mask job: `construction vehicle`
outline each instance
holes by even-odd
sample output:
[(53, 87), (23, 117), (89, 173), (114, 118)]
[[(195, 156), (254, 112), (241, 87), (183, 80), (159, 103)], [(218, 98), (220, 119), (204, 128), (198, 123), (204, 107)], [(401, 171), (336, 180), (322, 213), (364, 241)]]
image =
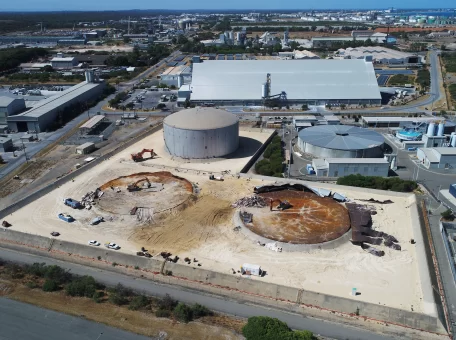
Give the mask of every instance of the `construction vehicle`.
[(279, 199), (271, 199), (270, 202), (270, 211), (273, 211), (273, 206), (275, 202), (279, 203), (279, 204), (276, 208), (276, 210), (282, 211), (288, 209), (292, 207), (292, 205), (287, 201), (282, 201)]
[[(145, 189), (147, 189), (151, 187), (151, 184), (147, 177), (144, 178), (139, 180), (133, 183), (129, 184), (128, 183), (127, 190), (130, 192), (134, 191), (138, 191), (144, 188)], [(142, 182), (144, 181), (147, 183), (144, 183), (142, 187), (138, 186), (138, 184)]]
[(209, 178), (209, 180), (222, 181), (224, 181), (224, 177), (222, 176), (218, 176), (210, 175)]
[(150, 155), (151, 155), (149, 159), (153, 159), (157, 155), (154, 151), (153, 149), (143, 149), (142, 151), (137, 153), (131, 154), (131, 157), (134, 162), (138, 162), (143, 161), (145, 160), (144, 155), (146, 153), (150, 153)]

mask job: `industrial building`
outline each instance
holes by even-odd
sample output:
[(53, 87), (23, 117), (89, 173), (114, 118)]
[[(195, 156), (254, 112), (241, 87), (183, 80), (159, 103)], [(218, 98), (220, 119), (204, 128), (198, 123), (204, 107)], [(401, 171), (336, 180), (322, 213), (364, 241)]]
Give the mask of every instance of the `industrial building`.
[[(419, 117), (380, 117), (378, 116), (374, 117), (366, 116), (362, 116), (361, 121), (364, 127), (383, 128), (407, 127), (412, 125), (416, 125), (425, 124), (425, 127), (432, 122), (437, 120), (435, 116)], [(445, 121), (445, 133), (449, 133), (453, 132), (455, 128), (455, 124), (449, 121)]]
[(160, 83), (165, 84), (168, 86), (174, 86), (179, 89), (182, 85), (187, 84), (191, 82), (192, 76), (191, 67), (183, 65), (179, 65), (179, 66), (167, 68), (160, 76)]
[(239, 145), (239, 124), (237, 116), (229, 112), (212, 108), (193, 108), (174, 113), (166, 117), (163, 122), (165, 146), (171, 155), (185, 158), (198, 159), (222, 157), (236, 151)]
[(378, 46), (373, 47), (361, 47), (341, 49), (337, 50), (335, 54), (336, 58), (351, 59), (362, 59), (368, 55), (372, 56), (374, 64), (392, 65), (415, 66), (420, 66), (423, 62), (423, 57), (415, 54), (400, 51)]
[(419, 148), (417, 151), (417, 156), (419, 160), (426, 168), (431, 169), (451, 169), (456, 167), (456, 147), (437, 147), (435, 148)]
[(76, 154), (82, 154), (80, 155), (87, 154), (88, 154), (94, 151), (95, 149), (95, 144), (90, 142), (86, 143), (85, 143), (77, 147), (76, 148)]
[(57, 117), (57, 115), (70, 105), (80, 102), (86, 102), (100, 96), (106, 83), (96, 81), (93, 71), (86, 71), (86, 81), (83, 82), (44, 100), (38, 102), (30, 109), (26, 112), (8, 117), (7, 122), (8, 128), (13, 131), (24, 132), (33, 130), (39, 132), (45, 131), (47, 127), (53, 123)]
[(71, 69), (77, 66), (78, 62), (76, 58), (74, 57), (65, 57), (61, 56), (63, 57), (56, 57), (51, 59), (51, 66), (55, 69)]
[(388, 38), (388, 43), (394, 43), (396, 40), (391, 37), (387, 37), (387, 35), (383, 33), (376, 33), (370, 36), (346, 37), (316, 37), (312, 38), (311, 43), (313, 48), (330, 48), (336, 45), (340, 46), (345, 43), (349, 43), (354, 40), (363, 42), (370, 39), (373, 43), (380, 44), (384, 44)]
[(326, 177), (341, 177), (354, 174), (359, 174), (365, 176), (376, 176), (387, 177), (389, 172), (390, 164), (388, 161), (383, 158), (365, 158), (361, 159), (345, 158), (328, 158), (324, 159), (318, 158), (312, 160), (312, 166), (317, 176)]
[(0, 96), (0, 125), (6, 125), (8, 116), (11, 116), (21, 112), (25, 110), (26, 109), (25, 100), (22, 98), (13, 97), (5, 96)]
[(94, 130), (97, 127), (104, 121), (107, 121), (107, 118), (103, 115), (97, 115), (93, 117), (89, 119), (89, 120), (79, 127), (79, 130), (81, 134), (87, 134)]
[(6, 152), (13, 151), (13, 143), (11, 138), (4, 137), (0, 137), (0, 151), (2, 152)]
[(374, 158), (383, 156), (384, 138), (382, 135), (374, 131), (357, 127), (342, 125), (323, 125), (306, 128), (302, 130), (298, 133), (298, 147), (305, 153), (311, 154), (319, 158)]
[(193, 73), (191, 87), (191, 101), (197, 104), (211, 102), (218, 105), (264, 105), (264, 100), (278, 98), (290, 105), (295, 104), (321, 105), (330, 104), (334, 105), (345, 104), (369, 104), (380, 105), (381, 97), (372, 63), (368, 60), (360, 60), (309, 60), (299, 63), (287, 60), (242, 60), (234, 62), (210, 60), (193, 65)]

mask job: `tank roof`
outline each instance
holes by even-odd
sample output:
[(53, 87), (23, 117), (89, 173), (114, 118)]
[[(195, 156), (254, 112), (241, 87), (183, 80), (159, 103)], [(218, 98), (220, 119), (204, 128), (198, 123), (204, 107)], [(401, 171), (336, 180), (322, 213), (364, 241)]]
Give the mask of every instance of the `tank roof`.
[(302, 141), (318, 147), (341, 150), (358, 150), (367, 149), (380, 146), (384, 143), (384, 137), (380, 134), (374, 131), (368, 129), (344, 125), (326, 125), (324, 126), (316, 126), (304, 129), (299, 132), (299, 137)]
[(221, 128), (235, 124), (238, 122), (238, 118), (233, 114), (223, 110), (213, 108), (199, 107), (197, 108), (193, 108), (180, 111), (174, 113), (164, 119), (164, 124), (170, 126), (181, 129), (192, 130), (204, 130)]

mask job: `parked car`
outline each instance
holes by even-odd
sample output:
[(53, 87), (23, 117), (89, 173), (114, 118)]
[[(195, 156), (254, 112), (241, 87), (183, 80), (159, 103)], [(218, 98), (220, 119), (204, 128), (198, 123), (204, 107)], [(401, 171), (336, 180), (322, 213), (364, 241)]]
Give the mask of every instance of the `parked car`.
[(59, 236), (61, 234), (58, 232), (53, 232), (55, 231), (51, 232), (51, 235), (55, 237)]
[(120, 246), (114, 243), (110, 242), (108, 243), (106, 243), (105, 246), (110, 249), (116, 250), (120, 249)]
[(98, 216), (96, 217), (91, 221), (90, 225), (97, 225), (101, 222), (105, 220), (104, 219), (102, 216)]
[(91, 240), (87, 242), (89, 243), (87, 244), (94, 246), (99, 246), (100, 244), (101, 243), (95, 240)]

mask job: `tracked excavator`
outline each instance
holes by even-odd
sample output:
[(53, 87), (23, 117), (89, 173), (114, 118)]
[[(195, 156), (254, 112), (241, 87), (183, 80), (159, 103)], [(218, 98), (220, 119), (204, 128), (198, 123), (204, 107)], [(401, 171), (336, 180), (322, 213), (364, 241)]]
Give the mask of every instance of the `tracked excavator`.
[(282, 211), (290, 208), (293, 206), (287, 201), (282, 201), (279, 199), (270, 199), (270, 211), (273, 211), (273, 207), (274, 203), (279, 203), (276, 207), (275, 209), (279, 211)]
[[(147, 177), (130, 184), (128, 184), (127, 189), (129, 192), (138, 191), (144, 188), (145, 189), (150, 188), (151, 186), (151, 184)], [(142, 182), (145, 181), (146, 183), (145, 182), (141, 188), (138, 184)]]
[(152, 159), (157, 155), (154, 151), (153, 149), (143, 149), (142, 151), (137, 153), (131, 154), (131, 157), (134, 162), (139, 162), (145, 160), (144, 155), (146, 153), (150, 153), (150, 158), (147, 159)]

